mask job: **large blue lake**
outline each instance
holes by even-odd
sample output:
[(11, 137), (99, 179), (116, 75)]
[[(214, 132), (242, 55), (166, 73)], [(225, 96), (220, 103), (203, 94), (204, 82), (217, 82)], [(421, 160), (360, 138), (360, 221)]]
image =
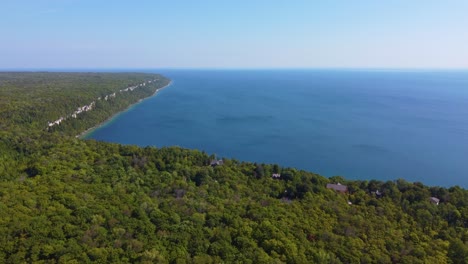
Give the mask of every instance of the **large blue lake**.
[(316, 172), (325, 176), (341, 175), (351, 179), (368, 179), (391, 180), (401, 178), (411, 181), (420, 181), (426, 184), (447, 186), (458, 185), (468, 188), (468, 72), (456, 71), (396, 71), (308, 70), (159, 70), (174, 81), (172, 85), (155, 96), (141, 102), (91, 133), (87, 137), (99, 140), (144, 146), (178, 146), (203, 150), (218, 156), (253, 162), (276, 163)]

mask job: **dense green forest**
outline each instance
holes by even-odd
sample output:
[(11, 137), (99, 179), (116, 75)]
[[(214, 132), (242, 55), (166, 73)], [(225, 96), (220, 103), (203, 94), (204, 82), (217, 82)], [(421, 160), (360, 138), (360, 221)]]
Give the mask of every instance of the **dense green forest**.
[[(221, 163), (211, 165), (214, 156), (200, 151), (177, 148), (137, 147), (79, 139), (75, 136), (170, 83), (168, 79), (156, 74), (124, 73), (0, 73), (0, 261), (7, 263), (233, 263), (468, 263), (468, 191), (459, 187), (446, 188), (425, 186), (421, 183), (411, 183), (401, 179), (394, 181), (351, 181), (338, 176), (330, 178), (274, 164), (258, 164), (226, 159)], [(118, 94), (111, 99), (97, 102), (94, 109), (49, 128), (48, 123), (70, 113), (80, 107), (112, 93)], [(339, 183), (348, 187), (345, 193), (326, 188), (328, 183)], [(158, 80), (130, 92), (118, 93), (122, 89), (149, 81)], [(430, 197), (439, 198), (439, 203), (431, 202)]]

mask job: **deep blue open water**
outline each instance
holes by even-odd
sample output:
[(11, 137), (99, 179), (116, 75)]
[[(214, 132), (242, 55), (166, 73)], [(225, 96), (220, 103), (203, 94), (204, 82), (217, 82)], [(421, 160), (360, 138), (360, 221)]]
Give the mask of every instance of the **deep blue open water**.
[(143, 146), (151, 145), (159, 147), (174, 145), (202, 150), (225, 157), (254, 162), (277, 163), (283, 166), (290, 166), (315, 172), (325, 176), (339, 175), (352, 179), (368, 179), (391, 180), (401, 178), (411, 181), (420, 181), (425, 184), (447, 186), (458, 185), (468, 188), (468, 72), (458, 71), (385, 71), (345, 70), (159, 70), (174, 81), (171, 86), (119, 115), (110, 122), (89, 134), (87, 138)]

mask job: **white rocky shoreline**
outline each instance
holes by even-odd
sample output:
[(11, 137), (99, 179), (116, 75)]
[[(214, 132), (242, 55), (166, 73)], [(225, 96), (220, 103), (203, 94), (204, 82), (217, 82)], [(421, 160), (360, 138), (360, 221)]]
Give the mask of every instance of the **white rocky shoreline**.
[(139, 103), (146, 99), (147, 99), (157, 94), (161, 90), (166, 88), (172, 84), (172, 82), (171, 80), (168, 84), (160, 88), (156, 89), (154, 93), (152, 95), (145, 98), (140, 99), (135, 103), (130, 105), (125, 109), (116, 113), (104, 121), (88, 129), (87, 129), (75, 137), (78, 138), (83, 138), (88, 134), (94, 130), (100, 127), (113, 119), (121, 113), (125, 112), (126, 111), (133, 106), (134, 106)]
[[(54, 121), (49, 121), (47, 125), (47, 129), (49, 129), (54, 126), (58, 125), (66, 120), (70, 118), (77, 118), (79, 114), (93, 110), (96, 104), (96, 101), (104, 100), (107, 101), (117, 96), (117, 92), (114, 92), (114, 93), (104, 96), (104, 98), (99, 97), (94, 101), (87, 105), (82, 106), (77, 108), (77, 110), (72, 113), (68, 115), (63, 116), (58, 119)], [(131, 92), (137, 88), (146, 86), (146, 85), (159, 80), (157, 77), (156, 79), (147, 81), (142, 83), (119, 90), (118, 94), (119, 93)], [(161, 89), (163, 88), (158, 88), (155, 93)]]

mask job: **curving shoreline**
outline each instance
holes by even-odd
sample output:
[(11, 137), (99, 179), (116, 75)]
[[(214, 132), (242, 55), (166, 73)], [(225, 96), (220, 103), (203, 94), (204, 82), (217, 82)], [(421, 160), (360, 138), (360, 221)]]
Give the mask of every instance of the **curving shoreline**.
[(130, 105), (126, 108), (114, 114), (102, 122), (92, 127), (87, 129), (76, 136), (76, 138), (82, 139), (86, 139), (86, 135), (87, 136), (95, 130), (102, 126), (103, 126), (110, 122), (116, 118), (121, 114), (127, 111), (138, 104), (145, 100), (154, 96), (160, 91), (170, 86), (173, 82), (172, 79), (168, 84), (160, 88), (157, 88), (153, 94), (147, 97), (140, 99), (136, 102), (135, 103)]

